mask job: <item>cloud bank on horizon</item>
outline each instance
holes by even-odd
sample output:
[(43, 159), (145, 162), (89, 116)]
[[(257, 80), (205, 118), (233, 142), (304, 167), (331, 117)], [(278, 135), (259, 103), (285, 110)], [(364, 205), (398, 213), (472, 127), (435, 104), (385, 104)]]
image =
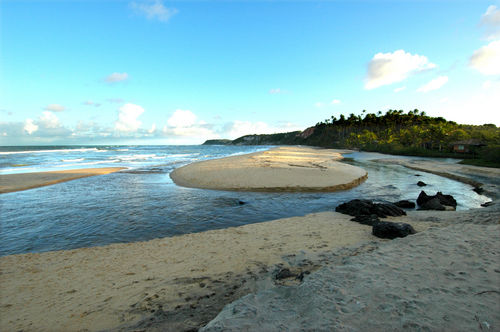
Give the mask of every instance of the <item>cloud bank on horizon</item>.
[[(200, 3), (178, 4), (176, 9), (160, 0), (149, 1), (115, 2), (102, 4), (103, 14), (116, 10), (108, 23), (95, 18), (94, 30), (87, 32), (79, 30), (79, 21), (98, 4), (70, 4), (65, 13), (58, 2), (12, 4), (4, 3), (5, 56), (1, 59), (5, 74), (0, 79), (4, 97), (0, 101), (0, 145), (37, 144), (129, 144), (133, 143), (198, 144), (213, 138), (235, 138), (248, 134), (262, 134), (301, 130), (335, 114), (360, 113), (364, 108), (371, 112), (393, 108), (408, 110), (418, 108), (433, 116), (441, 116), (460, 123), (500, 123), (500, 9), (495, 5), (482, 2), (458, 5), (450, 20), (443, 23), (440, 16), (428, 17), (429, 30), (419, 31), (410, 27), (399, 27), (412, 37), (395, 35), (394, 24), (383, 24), (385, 12), (373, 4), (374, 20), (360, 26), (364, 15), (347, 3), (322, 3), (322, 10), (312, 9), (305, 4), (271, 4), (219, 3), (210, 7)], [(355, 24), (369, 45), (350, 48), (344, 34), (337, 31), (342, 24)], [(38, 34), (48, 36), (48, 45), (35, 57), (28, 46)], [(401, 12), (409, 12), (407, 5), (423, 15), (433, 6), (447, 10), (446, 4), (400, 4)], [(33, 24), (23, 28), (19, 25), (26, 10), (41, 5), (39, 12), (33, 9)], [(345, 42), (344, 47), (324, 45), (325, 38)], [(30, 67), (17, 58), (30, 57), (37, 68)], [(306, 29), (297, 29), (295, 21), (300, 16)], [(261, 25), (249, 25), (257, 16), (262, 20)], [(310, 45), (310, 50), (299, 51), (300, 43)], [(82, 49), (79, 40), (92, 44)], [(284, 7), (290, 12), (286, 15), (279, 15)], [(342, 20), (346, 22), (331, 23), (333, 17)], [(58, 27), (64, 20), (67, 31)], [(442, 24), (455, 25), (450, 31)], [(455, 37), (457, 28), (464, 37)], [(384, 34), (393, 34), (389, 42)], [(465, 38), (469, 43), (461, 43), (460, 38)], [(54, 21), (44, 20), (48, 14)], [(403, 15), (402, 22), (410, 18)]]

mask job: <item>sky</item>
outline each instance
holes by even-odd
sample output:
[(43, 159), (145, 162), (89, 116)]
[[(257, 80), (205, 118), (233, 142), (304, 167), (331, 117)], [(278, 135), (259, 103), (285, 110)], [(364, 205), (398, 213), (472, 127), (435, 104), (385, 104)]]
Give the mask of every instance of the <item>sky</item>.
[(470, 124), (500, 123), (500, 1), (403, 0), (397, 1), (356, 0), (352, 1), (192, 1), (134, 0), (41, 1), (3, 0), (0, 4), (0, 145), (95, 144), (200, 144), (207, 139), (224, 138), (234, 139), (243, 135), (303, 130), (333, 116), (401, 109), (407, 111), (415, 109), (459, 123)]

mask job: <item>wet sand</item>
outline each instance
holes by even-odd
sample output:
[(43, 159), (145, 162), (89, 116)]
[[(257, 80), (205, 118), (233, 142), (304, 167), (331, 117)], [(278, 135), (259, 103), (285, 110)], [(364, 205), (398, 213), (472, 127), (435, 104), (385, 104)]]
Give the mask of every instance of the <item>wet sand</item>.
[(123, 167), (112, 167), (108, 168), (96, 168), (78, 169), (57, 171), (39, 172), (15, 174), (0, 174), (0, 194), (5, 193), (26, 190), (59, 183), (77, 179), (87, 177), (112, 173), (124, 169)]
[(367, 175), (366, 171), (358, 167), (339, 162), (343, 158), (341, 153), (349, 151), (342, 150), (322, 149), (307, 147), (279, 147), (267, 151), (193, 163), (176, 169), (170, 175), (175, 183), (182, 186), (209, 189), (245, 191), (268, 191), (272, 192), (289, 191), (332, 191), (348, 189), (358, 185), (366, 179)]

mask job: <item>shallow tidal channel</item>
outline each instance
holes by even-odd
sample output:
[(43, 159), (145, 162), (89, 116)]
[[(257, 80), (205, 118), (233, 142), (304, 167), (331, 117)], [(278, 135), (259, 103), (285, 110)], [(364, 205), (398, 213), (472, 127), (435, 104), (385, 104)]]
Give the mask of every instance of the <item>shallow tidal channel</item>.
[[(462, 210), (478, 207), (489, 199), (474, 192), (469, 185), (435, 175), (405, 168), (401, 166), (378, 163), (375, 159), (390, 157), (382, 154), (357, 152), (346, 156), (353, 159), (347, 162), (363, 168), (368, 171), (368, 179), (358, 187), (348, 190), (329, 193), (270, 193), (230, 192), (180, 187), (174, 184), (168, 174), (182, 163), (140, 165), (130, 170), (101, 176), (91, 177), (24, 191), (0, 195), (1, 230), (0, 235), (0, 255), (50, 251), (104, 245), (113, 243), (132, 242), (236, 226), (323, 211), (333, 211), (338, 204), (356, 198), (362, 198), (392, 202), (404, 199), (415, 200), (422, 189), (432, 195), (439, 191), (453, 195), (458, 203), (457, 209)], [(422, 188), (415, 184), (421, 180), (428, 185)]]

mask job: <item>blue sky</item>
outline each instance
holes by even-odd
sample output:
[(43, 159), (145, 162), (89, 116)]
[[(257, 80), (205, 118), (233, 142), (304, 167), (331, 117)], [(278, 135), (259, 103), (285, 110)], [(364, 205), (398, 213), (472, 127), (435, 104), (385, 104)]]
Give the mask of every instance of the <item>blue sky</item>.
[(401, 109), (406, 111), (417, 108), (428, 114), (467, 124), (500, 123), (500, 3), (496, 1), (276, 1), (35, 1), (6, 1), (0, 3), (1, 40), (0, 79), (0, 145), (37, 144), (198, 144), (209, 138), (235, 138), (245, 134), (302, 130), (333, 115)]

